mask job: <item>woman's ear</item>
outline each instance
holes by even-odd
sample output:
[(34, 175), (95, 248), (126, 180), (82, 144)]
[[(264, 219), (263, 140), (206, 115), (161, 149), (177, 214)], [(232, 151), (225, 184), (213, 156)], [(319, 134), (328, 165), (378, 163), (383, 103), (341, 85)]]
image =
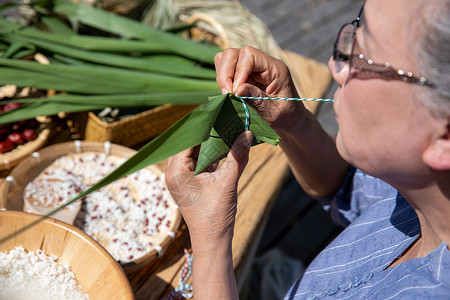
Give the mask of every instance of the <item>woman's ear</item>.
[(447, 129), (445, 134), (431, 141), (430, 145), (428, 147), (423, 154), (423, 159), (426, 164), (431, 168), (437, 170), (445, 171), (446, 170), (450, 170), (450, 124), (447, 124)]

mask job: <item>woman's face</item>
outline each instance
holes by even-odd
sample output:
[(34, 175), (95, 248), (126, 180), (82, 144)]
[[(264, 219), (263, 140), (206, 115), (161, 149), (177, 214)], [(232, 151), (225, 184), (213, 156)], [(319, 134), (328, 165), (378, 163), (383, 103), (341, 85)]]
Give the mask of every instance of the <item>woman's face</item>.
[[(392, 184), (407, 178), (416, 178), (427, 169), (421, 157), (436, 129), (435, 118), (430, 114), (416, 97), (418, 89), (427, 88), (397, 80), (388, 80), (376, 78), (358, 78), (358, 71), (347, 65), (337, 74), (331, 58), (329, 65), (335, 79), (340, 84), (335, 96), (334, 106), (339, 127), (336, 144), (340, 153), (347, 161), (367, 173), (385, 180)], [(414, 48), (414, 44), (420, 37), (420, 14), (423, 6), (434, 1), (422, 0), (368, 0), (365, 5), (361, 24), (356, 33), (356, 42), (355, 53), (362, 53), (376, 63), (384, 64), (388, 62), (395, 68), (421, 75), (417, 69)]]

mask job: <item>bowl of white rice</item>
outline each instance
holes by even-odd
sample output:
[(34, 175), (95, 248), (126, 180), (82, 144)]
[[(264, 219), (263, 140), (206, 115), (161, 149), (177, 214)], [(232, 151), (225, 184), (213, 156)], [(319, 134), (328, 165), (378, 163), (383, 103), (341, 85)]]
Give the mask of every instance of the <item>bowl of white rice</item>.
[[(15, 211), (0, 211), (0, 299), (18, 300), (33, 299), (37, 300), (52, 299), (57, 300), (108, 299), (134, 299), (134, 295), (130, 284), (122, 268), (104, 248), (80, 229), (57, 220), (49, 218), (43, 219), (38, 215)], [(23, 231), (20, 230), (30, 224), (34, 224)]]

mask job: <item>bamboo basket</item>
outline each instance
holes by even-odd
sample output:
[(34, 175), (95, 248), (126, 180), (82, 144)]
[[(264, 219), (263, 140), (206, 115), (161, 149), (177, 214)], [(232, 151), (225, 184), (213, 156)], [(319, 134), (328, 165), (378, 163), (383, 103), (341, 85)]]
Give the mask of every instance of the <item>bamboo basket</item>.
[[(40, 222), (0, 244), (0, 252), (9, 251), (20, 245), (28, 251), (35, 251), (39, 249), (48, 255), (54, 254), (58, 257), (61, 264), (67, 264), (71, 266), (73, 273), (77, 275), (78, 281), (84, 292), (86, 292), (91, 300), (102, 300), (119, 299), (130, 300), (135, 298), (130, 284), (122, 269), (103, 247), (81, 230), (75, 227), (60, 221), (48, 218)], [(16, 233), (18, 229), (39, 219), (38, 215), (15, 211), (0, 211), (0, 240), (8, 236), (8, 235)]]
[(166, 104), (145, 111), (112, 123), (105, 122), (98, 117), (91, 111), (87, 115), (77, 114), (77, 123), (84, 123), (84, 136), (85, 141), (100, 142), (104, 142), (109, 141), (116, 144), (131, 147), (155, 137), (164, 131), (192, 110), (198, 105), (176, 105)]
[[(33, 155), (28, 157), (19, 163), (12, 171), (0, 187), (0, 208), (8, 210), (23, 211), (24, 207), (23, 192), (27, 184), (40, 174), (46, 168), (58, 158), (71, 153), (86, 151), (105, 152), (121, 157), (128, 158), (135, 154), (135, 150), (122, 146), (108, 143), (88, 142), (79, 142), (79, 144), (72, 142), (64, 142), (47, 147), (37, 152), (40, 155)], [(154, 248), (148, 253), (143, 256), (128, 263), (120, 264), (126, 273), (131, 273), (141, 268), (155, 260), (159, 255), (163, 255), (164, 251), (171, 244), (180, 225), (181, 221), (181, 215), (178, 208), (174, 208), (172, 216), (171, 225), (167, 234), (162, 240), (159, 246)], [(163, 162), (153, 165), (146, 168), (157, 174), (161, 175), (163, 171)]]

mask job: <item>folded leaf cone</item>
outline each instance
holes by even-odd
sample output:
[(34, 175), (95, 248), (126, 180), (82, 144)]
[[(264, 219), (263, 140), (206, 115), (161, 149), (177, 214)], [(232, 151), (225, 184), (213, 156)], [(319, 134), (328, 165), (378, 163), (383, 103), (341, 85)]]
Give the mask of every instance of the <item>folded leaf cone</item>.
[[(249, 129), (253, 134), (252, 146), (265, 142), (273, 145), (277, 145), (279, 141), (279, 137), (254, 109), (242, 102), (241, 99), (231, 94), (226, 94), (212, 99), (215, 101), (223, 101), (220, 111), (211, 129), (209, 138), (201, 144), (198, 161), (195, 172), (197, 174), (214, 163), (227, 156), (227, 155), (238, 136), (245, 131), (246, 122), (249, 122)], [(246, 108), (247, 107), (249, 115), (247, 117)]]

